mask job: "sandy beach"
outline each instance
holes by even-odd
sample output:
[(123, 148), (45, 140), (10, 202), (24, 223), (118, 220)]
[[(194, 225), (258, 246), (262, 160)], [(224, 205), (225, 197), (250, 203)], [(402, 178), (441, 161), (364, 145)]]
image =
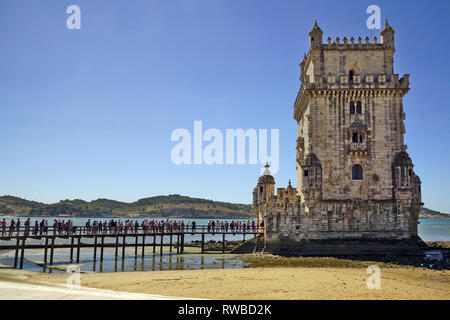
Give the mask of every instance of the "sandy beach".
[[(267, 257), (265, 263), (271, 267), (261, 267), (238, 269), (188, 270), (114, 273), (82, 273), (81, 278), (82, 286), (86, 287), (136, 293), (169, 296), (180, 296), (192, 298), (215, 299), (367, 299), (429, 299), (450, 300), (450, 270), (426, 270), (419, 268), (376, 263), (381, 269), (381, 290), (368, 289), (366, 283), (368, 276), (366, 269), (375, 262), (341, 260), (330, 258), (279, 258)], [(68, 276), (64, 274), (46, 274), (27, 272), (21, 272), (21, 278), (28, 282), (38, 282), (64, 284)], [(250, 260), (255, 258), (250, 256)]]

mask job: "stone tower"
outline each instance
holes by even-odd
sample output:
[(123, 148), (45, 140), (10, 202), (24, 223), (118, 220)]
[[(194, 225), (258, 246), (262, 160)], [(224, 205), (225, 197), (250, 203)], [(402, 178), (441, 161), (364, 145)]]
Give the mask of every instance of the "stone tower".
[[(364, 44), (359, 38), (356, 44), (354, 38), (332, 41), (328, 37), (328, 44), (320, 44), (322, 32), (316, 23), (310, 33), (310, 51), (301, 64), (301, 88), (295, 103), (294, 116), (298, 123), (297, 170), (298, 191), (302, 197), (311, 191), (309, 171), (305, 166), (310, 166), (310, 159), (313, 155), (319, 167), (321, 164), (322, 180), (321, 200), (333, 199), (337, 200), (350, 199), (392, 199), (393, 187), (392, 165), (395, 156), (406, 149), (404, 145), (404, 125), (403, 96), (409, 91), (409, 74), (401, 78), (393, 72), (394, 38), (394, 31), (387, 23), (381, 33), (381, 44), (374, 38), (372, 44), (367, 37)], [(317, 181), (312, 188), (317, 188)]]
[[(329, 241), (329, 245), (352, 241), (353, 254), (358, 250), (366, 252), (368, 247), (363, 242), (376, 240), (379, 245), (371, 248), (375, 251), (392, 252), (414, 251), (414, 245), (405, 245), (420, 242), (417, 235), (418, 214), (422, 205), (421, 201), (420, 178), (414, 173), (412, 161), (406, 152), (403, 97), (409, 90), (409, 74), (400, 77), (394, 73), (395, 33), (387, 21), (380, 35), (381, 42), (376, 38), (370, 39), (338, 38), (322, 43), (323, 33), (316, 21), (309, 35), (310, 48), (300, 64), (300, 76), (301, 86), (294, 104), (294, 117), (298, 125), (297, 154), (296, 158), (297, 174), (297, 188), (294, 196), (286, 197), (284, 192), (254, 203), (264, 215), (267, 251), (297, 253), (306, 248), (298, 242), (314, 240)], [(395, 248), (391, 246), (381, 249), (383, 243), (391, 243), (400, 240)], [(341, 245), (343, 254), (349, 248)], [(355, 250), (355, 241), (361, 245)], [(326, 253), (323, 246), (319, 251)]]

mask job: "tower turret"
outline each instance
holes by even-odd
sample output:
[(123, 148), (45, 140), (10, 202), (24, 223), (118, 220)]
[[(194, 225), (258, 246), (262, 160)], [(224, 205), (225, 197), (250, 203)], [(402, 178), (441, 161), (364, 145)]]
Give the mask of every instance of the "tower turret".
[(396, 155), (394, 159), (393, 166), (393, 178), (394, 194), (395, 198), (399, 199), (411, 199), (411, 198), (417, 202), (421, 202), (420, 189), (421, 182), (419, 177), (414, 173), (412, 161), (407, 152), (403, 150)]
[(275, 181), (269, 169), (270, 165), (266, 161), (265, 169), (262, 175), (259, 177), (257, 185), (253, 193), (253, 205), (257, 208), (259, 221), (263, 221), (265, 205), (271, 201), (274, 196), (275, 186)]
[(395, 32), (393, 28), (389, 26), (387, 18), (385, 24), (385, 25), (380, 34), (381, 36), (381, 43), (384, 44), (385, 47), (394, 48), (394, 36)]
[(305, 200), (320, 200), (322, 196), (322, 166), (320, 161), (314, 153), (309, 153), (306, 157), (301, 166), (303, 172), (302, 181), (302, 192), (304, 196)]
[(318, 27), (317, 20), (316, 20), (314, 25), (310, 32), (309, 31), (310, 43), (310, 49), (320, 48), (320, 47), (322, 44), (322, 39), (323, 33), (319, 26)]

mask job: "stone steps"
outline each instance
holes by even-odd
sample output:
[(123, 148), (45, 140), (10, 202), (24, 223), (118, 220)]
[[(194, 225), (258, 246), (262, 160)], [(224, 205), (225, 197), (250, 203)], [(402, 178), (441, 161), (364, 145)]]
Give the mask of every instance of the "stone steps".
[(264, 240), (263, 235), (257, 235), (257, 236), (246, 241), (243, 244), (236, 248), (231, 251), (231, 253), (238, 254), (248, 254), (261, 252), (264, 248)]

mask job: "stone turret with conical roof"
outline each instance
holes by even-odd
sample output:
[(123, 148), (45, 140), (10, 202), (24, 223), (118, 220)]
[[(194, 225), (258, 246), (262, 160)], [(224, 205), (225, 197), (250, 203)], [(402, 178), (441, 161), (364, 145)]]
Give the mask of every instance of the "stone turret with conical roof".
[(271, 173), (269, 169), (270, 165), (266, 161), (265, 169), (262, 175), (259, 177), (257, 185), (253, 191), (253, 206), (258, 209), (258, 215), (259, 221), (263, 221), (264, 212), (262, 209), (265, 205), (267, 203), (274, 197), (275, 185), (275, 180)]
[(315, 20), (315, 23), (313, 27), (309, 33), (310, 41), (310, 49), (320, 48), (320, 47), (322, 44), (322, 40), (323, 32), (320, 28), (317, 23), (317, 20)]
[(394, 36), (395, 32), (393, 28), (388, 24), (388, 20), (386, 19), (385, 25), (380, 34), (381, 36), (381, 43), (386, 47), (394, 48)]

